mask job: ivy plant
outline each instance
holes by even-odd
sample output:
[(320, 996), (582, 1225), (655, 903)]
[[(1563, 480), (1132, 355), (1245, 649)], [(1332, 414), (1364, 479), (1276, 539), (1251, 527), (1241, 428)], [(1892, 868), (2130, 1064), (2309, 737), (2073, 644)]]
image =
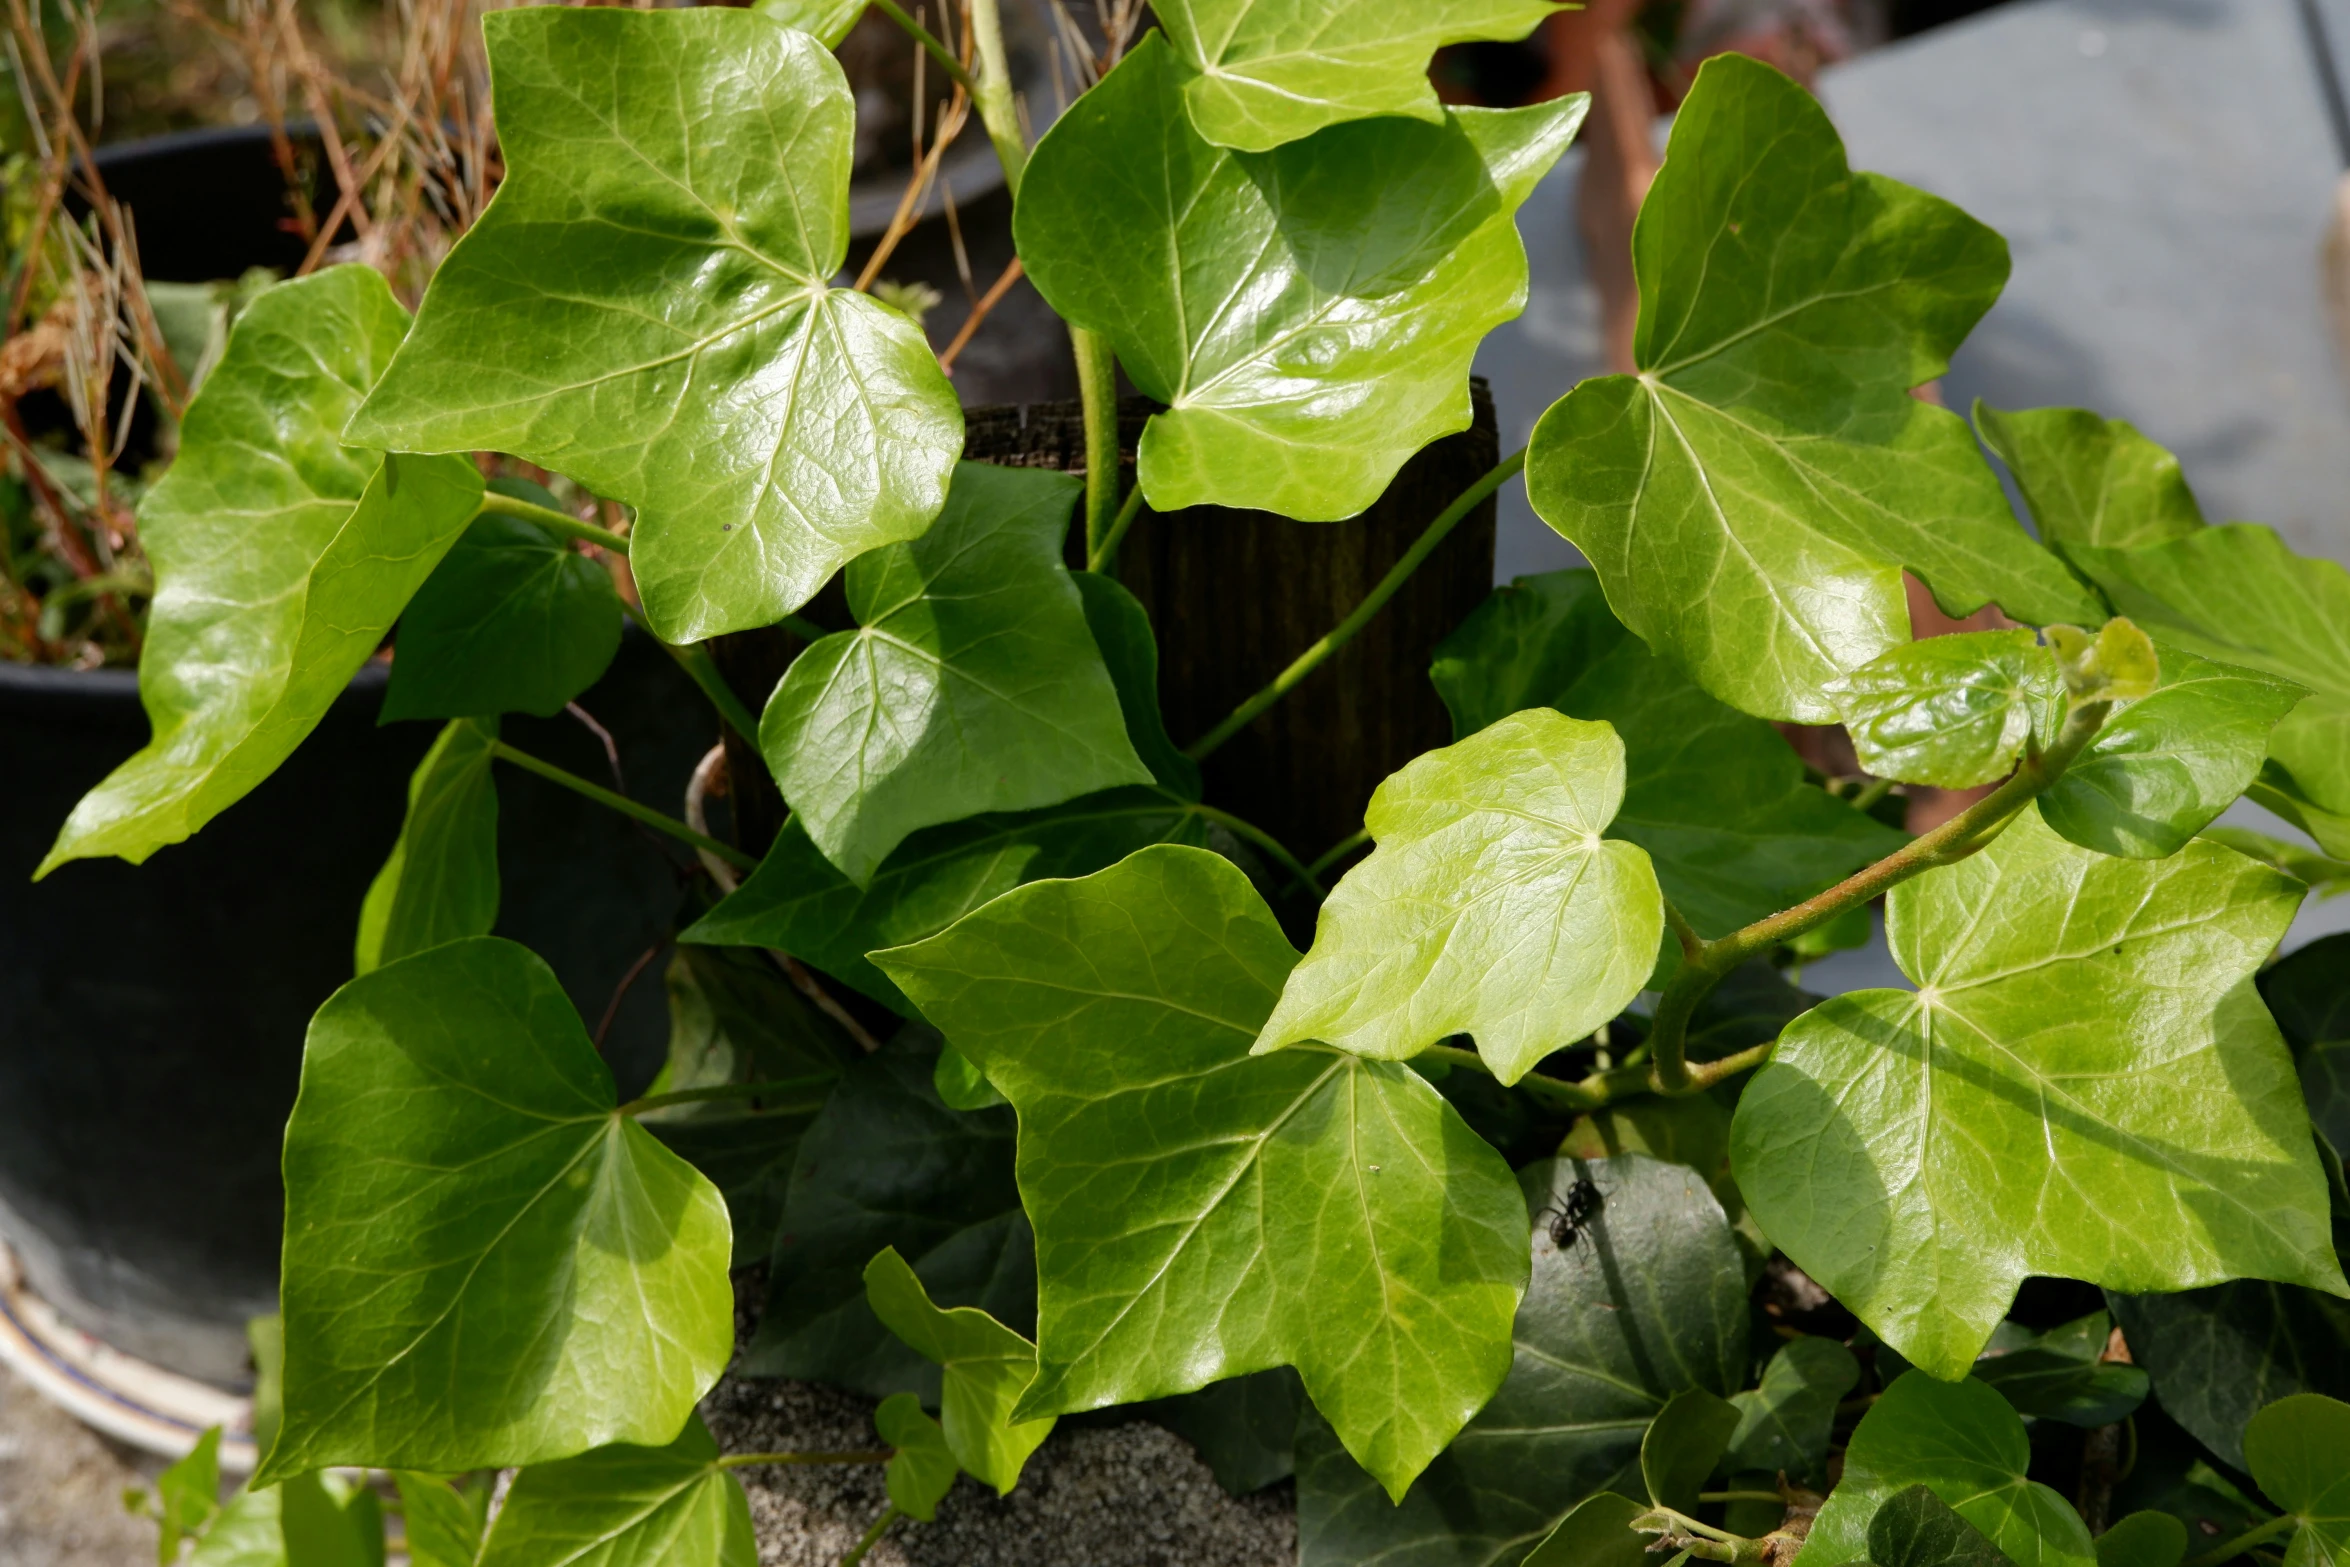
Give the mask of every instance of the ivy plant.
[[(159, 580), (140, 681), (155, 737), (75, 808), (46, 863), (146, 856), (197, 831), (281, 764), (389, 635), (388, 718), (444, 725), (409, 786), (406, 825), (355, 919), (354, 978), (316, 1013), (287, 1137), (282, 1372), (252, 1487), (216, 1510), (210, 1445), (161, 1485), (166, 1554), (273, 1562), (376, 1527), (375, 1494), (332, 1474), (392, 1470), (412, 1561), (749, 1563), (748, 1464), (880, 1463), (891, 1502), (856, 1550), (944, 1505), (960, 1474), (1009, 1493), (1063, 1415), (1143, 1404), (1242, 1485), (1295, 1473), (1306, 1563), (1634, 1565), (1658, 1549), (1733, 1564), (2205, 1567), (2279, 1548), (2298, 1567), (2350, 1554), (2350, 1291), (2342, 1272), (2350, 958), (2338, 943), (2271, 963), (2302, 898), (2350, 853), (2350, 575), (2250, 523), (2206, 524), (2175, 460), (2139, 432), (2080, 409), (1951, 412), (1918, 396), (2000, 292), (2005, 243), (1950, 203), (1850, 165), (1820, 106), (1768, 66), (1724, 56), (1699, 71), (1636, 226), (1637, 372), (1565, 386), (1531, 439), (1441, 510), (1386, 584), (1223, 725), (1170, 737), (1155, 688), (1218, 628), (1152, 623), (1116, 573), (1132, 518), (1210, 503), (1343, 527), (1429, 442), (1469, 424), (1471, 354), (1527, 297), (1515, 211), (1577, 132), (1581, 98), (1502, 112), (1440, 106), (1424, 74), (1438, 44), (1521, 35), (1551, 9), (1527, 0), (1180, 0), (1029, 149), (990, 0), (974, 0), (967, 58), (878, 0), (971, 98), (1004, 165), (1024, 268), (1068, 326), (1086, 392), (1083, 478), (974, 460), (955, 397), (913, 320), (841, 279), (856, 106), (832, 54), (854, 3), (740, 9), (519, 8), (485, 18), (504, 182), (409, 314), (356, 264), (270, 288), (240, 318), (138, 520)], [(1502, 587), (1432, 654), (1455, 736), (1392, 773), (1343, 844), (1285, 844), (1206, 797), (1199, 761), (1325, 662), (1475, 505), (1522, 473), (1533, 506), (1590, 564)], [(696, 849), (708, 880), (671, 963), (672, 1057), (657, 1082), (624, 1093), (547, 963), (499, 933), (498, 774), (521, 767)], [(558, 711), (610, 662), (627, 618), (679, 661), (791, 814), (771, 843), (740, 843), (512, 744), (501, 716)], [(880, 1400), (868, 1451), (725, 1454), (695, 1412), (738, 1348), (730, 1267), (767, 1278), (745, 1370), (828, 1379)], [(1902, 986), (1814, 998), (1789, 977), (1881, 904)], [(799, 650), (755, 713), (706, 644), (777, 626)], [(1843, 724), (1861, 773), (1827, 780), (1797, 761), (1773, 721)], [(1913, 641), (1904, 572), (1955, 614), (1995, 603), (2003, 628)], [(1114, 442), (1116, 370), (1154, 400), (1128, 483)], [(1896, 826), (1908, 786), (1978, 791), (1929, 832)], [(2247, 795), (2315, 837), (2307, 846), (2214, 823)], [(2065, 1317), (2018, 1298), (2033, 1275), (2106, 1292)], [(2143, 1484), (2112, 1461), (2124, 1425), (2151, 1453)], [(519, 1470), (487, 1533), (484, 1471)], [(802, 614), (835, 581), (850, 624)]]

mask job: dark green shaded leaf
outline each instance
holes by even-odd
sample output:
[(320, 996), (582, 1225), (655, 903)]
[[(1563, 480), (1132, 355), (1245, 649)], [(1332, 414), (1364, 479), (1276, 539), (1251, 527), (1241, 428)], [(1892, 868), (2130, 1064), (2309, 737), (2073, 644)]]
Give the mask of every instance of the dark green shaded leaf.
[(2027, 622), (2098, 620), (2097, 606), (2057, 560), (2022, 531), (1963, 420), (1907, 394), (1944, 371), (1951, 353), (1997, 296), (2009, 269), (2003, 241), (1950, 204), (1881, 176), (1852, 173), (1827, 115), (1807, 91), (1760, 63), (1727, 54), (1705, 62), (1675, 121), (1667, 157), (1645, 199), (1632, 242), (1642, 304), (1633, 353), (1640, 375), (1588, 378), (1543, 416), (1528, 454), (1527, 489), (1536, 511), (1591, 559), (1624, 623), (1726, 703), (1759, 716), (1821, 723), (1836, 717), (1825, 683), (1910, 640), (1902, 568), (1921, 576), (1945, 610), (1961, 615), (1990, 600)]
[(1060, 554), (1079, 482), (1059, 472), (962, 463), (944, 511), (923, 538), (862, 554), (845, 572), (848, 602), (862, 629), (822, 637), (795, 660), (761, 716), (760, 746), (799, 826), (850, 880), (862, 886), (909, 833), (983, 812), (1033, 809), (1113, 786), (1153, 781), (1130, 741), (1114, 687), (1087, 626), (1083, 605)]
[(2302, 947), (2263, 972), (2258, 980), (2262, 996), (2289, 1042), (2299, 1051), (2323, 1043), (2350, 1041), (2350, 932), (2333, 934)]
[(1378, 785), (1364, 819), (1378, 847), (1343, 877), (1321, 909), (1311, 949), (1291, 973), (1254, 1047), (1258, 1054), (1312, 1042), (1383, 1060), (1407, 1060), (1448, 1036), (1467, 1032), (1498, 1082), (1512, 1085), (1547, 1054), (1571, 1045), (1617, 1015), (1645, 987), (1663, 931), (1662, 902), (1647, 854), (1635, 845), (1601, 838), (1623, 797), (1623, 746), (1609, 727), (1538, 708), (1511, 715), (1455, 745), (1425, 754)]
[(2028, 629), (1938, 635), (1895, 647), (1827, 685), (1863, 768), (1876, 777), (1962, 789), (1993, 781), (2010, 772), (2029, 740), (2050, 741), (2065, 712), (2065, 694), (2055, 658)]
[(2008, 411), (1992, 409), (1978, 398), (1971, 411), (1979, 434), (2012, 473), (2023, 492), (2042, 540), (2062, 552), (2079, 545), (2129, 549), (2161, 543), (2202, 527), (2205, 521), (2175, 457), (2124, 421), (2104, 419), (2089, 410), (2057, 407)]
[[(1640, 1444), (1651, 1422), (1674, 1394), (1692, 1388), (1727, 1394), (1744, 1374), (1749, 1330), (1742, 1258), (1718, 1204), (1695, 1172), (1636, 1154), (1612, 1159), (1547, 1161), (1520, 1173), (1532, 1213), (1532, 1278), (1515, 1326), (1513, 1365), (1501, 1389), (1397, 1505), (1341, 1450), (1318, 1419), (1301, 1425), (1298, 1459), (1302, 1567), (1509, 1567), (1595, 1491), (1640, 1489)], [(1600, 1201), (1562, 1249), (1550, 1229), (1583, 1179), (1591, 1182)]]
[(924, 1413), (915, 1395), (900, 1392), (885, 1399), (875, 1413), (875, 1425), (882, 1439), (896, 1450), (885, 1468), (885, 1484), (892, 1506), (918, 1521), (933, 1521), (937, 1504), (952, 1486), (960, 1470), (939, 1424)]
[(2246, 1467), (2242, 1434), (2253, 1413), (2271, 1402), (2307, 1391), (2350, 1398), (2350, 1302), (2292, 1285), (2246, 1280), (2177, 1294), (2107, 1295), (2136, 1363), (2148, 1371), (2163, 1412), (2225, 1462), (2239, 1469)]
[[(1752, 1213), (1790, 1257), (1910, 1361), (1939, 1375), (1963, 1376), (2002, 1318), (2022, 1277), (2035, 1272), (2136, 1289), (2179, 1289), (2251, 1274), (2343, 1290), (2328, 1234), (2327, 1195), (2284, 1046), (2248, 981), (2287, 927), (2301, 890), (2287, 878), (2216, 845), (2195, 843), (2165, 861), (2119, 860), (2071, 846), (2026, 812), (1980, 853), (1898, 886), (1887, 901), (1892, 954), (1919, 991), (1863, 990), (1830, 1000), (1788, 1029), (1771, 1063), (1746, 1086), (1732, 1126), (1733, 1166)], [(2047, 1202), (2052, 1190), (2097, 1194), (2094, 1202)]]
[(284, 1425), (258, 1477), (262, 1482), (336, 1463), (444, 1471), (552, 1461), (616, 1439), (667, 1440), (727, 1364), (733, 1345), (727, 1214), (718, 1191), (615, 1108), (612, 1080), (553, 973), (524, 947), (473, 937), (388, 965), (342, 987), (313, 1019), (284, 1153), (288, 1204), (283, 1281), (286, 1356)]
[(1036, 1346), (976, 1307), (942, 1310), (932, 1303), (918, 1277), (894, 1249), (885, 1249), (865, 1268), (864, 1279), (869, 1307), (891, 1333), (942, 1370), (942, 1425), (946, 1440), (961, 1468), (1005, 1496), (1016, 1486), (1025, 1461), (1052, 1431), (1054, 1418), (1014, 1422), (1011, 1412), (1036, 1372)]
[(2145, 1400), (2149, 1386), (2148, 1372), (2135, 1364), (2103, 1362), (2100, 1358), (2107, 1345), (2111, 1320), (2104, 1311), (2036, 1335), (2027, 1331), (1994, 1337), (1994, 1352), (1976, 1361), (1972, 1376), (1999, 1391), (2022, 1415), (2091, 1428), (2124, 1420)]
[(497, 719), (449, 722), (412, 775), (401, 833), (362, 902), (353, 968), (357, 975), (452, 940), (489, 934), (497, 916), (501, 891), (497, 855), (497, 797), (493, 774)]
[(1580, 95), (1520, 110), (1453, 109), (1437, 124), (1387, 116), (1339, 125), (1267, 153), (1230, 152), (1201, 140), (1183, 109), (1186, 71), (1164, 36), (1146, 36), (1096, 88), (1084, 94), (1039, 142), (1024, 178), (1014, 225), (1019, 251), (1038, 290), (1070, 323), (1104, 333), (1138, 388), (1165, 404), (1141, 435), (1137, 478), (1153, 509), (1164, 513), (1203, 503), (1258, 508), (1312, 522), (1350, 518), (1373, 503), (1413, 451), (1471, 422), (1466, 370), (1484, 333), (1523, 309), (1528, 271), (1512, 215), (1571, 139), (1586, 106)]
[(909, 1260), (932, 1298), (949, 1306), (977, 1306), (1019, 1331), (1034, 1321), (1034, 1245), (1013, 1178), (1014, 1118), (1007, 1109), (960, 1113), (941, 1103), (933, 1084), (936, 1057), (927, 1031), (918, 1027), (903, 1031), (877, 1054), (848, 1062), (830, 1098), (801, 1140), (771, 1258), (767, 1306), (743, 1365), (748, 1374), (818, 1379), (876, 1397), (909, 1390), (936, 1404), (941, 1386), (937, 1369), (882, 1328), (866, 1302), (863, 1269), (882, 1247), (895, 1247)]
[(1919, 1483), (1882, 1501), (1868, 1527), (1869, 1561), (1876, 1567), (2013, 1567), (2006, 1556), (1979, 1530), (1944, 1502), (1931, 1487)]
[(1199, 765), (1176, 748), (1165, 727), (1158, 696), (1158, 647), (1146, 610), (1115, 578), (1089, 571), (1071, 573), (1083, 603), (1086, 621), (1116, 690), (1130, 742), (1161, 788), (1193, 802), (1201, 797)]
[(2301, 1528), (2287, 1551), (2288, 1567), (2330, 1567), (2350, 1557), (2350, 1404), (2317, 1394), (2297, 1394), (2260, 1409), (2245, 1429), (2244, 1448), (2250, 1472), (2268, 1498), (2300, 1521)]
[(1713, 1472), (1742, 1421), (1738, 1407), (1704, 1388), (1690, 1388), (1675, 1394), (1655, 1416), (1643, 1438), (1640, 1454), (1642, 1480), (1654, 1505), (1695, 1514), (1704, 1480)]
[(768, 625), (806, 602), (839, 567), (868, 550), (921, 535), (941, 508), (963, 433), (959, 405), (919, 328), (870, 296), (827, 286), (846, 256), (854, 107), (843, 71), (816, 39), (749, 12), (720, 8), (649, 12), (552, 8), (496, 12), (484, 19), (506, 175), (489, 207), (435, 271), (412, 340), (352, 422), (353, 437), (405, 450), (508, 451), (638, 507), (630, 560), (653, 629), (673, 643)]
[(719, 1449), (698, 1416), (689, 1418), (680, 1437), (663, 1447), (610, 1445), (565, 1461), (526, 1467), (517, 1478), (490, 1533), (480, 1567), (539, 1567), (557, 1563), (596, 1567), (755, 1567), (757, 1556), (747, 1498), (733, 1476), (719, 1465)]
[(1914, 1369), (1893, 1383), (1864, 1416), (1847, 1447), (1843, 1476), (1814, 1522), (1797, 1562), (1807, 1567), (1870, 1560), (1870, 1527), (1881, 1508), (1914, 1485), (1924, 1485), (2019, 1567), (2093, 1567), (2094, 1553), (2088, 1530), (2060, 1494), (2026, 1477), (2031, 1448), (2021, 1419), (1996, 1392), (1976, 1381), (1942, 1382)]
[(1626, 794), (1611, 831), (1649, 851), (1665, 895), (1705, 935), (1718, 936), (1790, 905), (1901, 846), (1903, 837), (1806, 783), (1801, 762), (1771, 726), (1719, 703), (1623, 629), (1609, 611), (1595, 572), (1574, 570), (1524, 577), (1496, 591), (1438, 649), (1430, 674), (1463, 737), (1528, 707), (1550, 706), (1579, 719), (1607, 721), (1623, 741), (1626, 755)]
[(1036, 883), (1003, 896), (927, 942), (878, 955), (877, 961), (1018, 1108), (1020, 1190), (1038, 1232), (1040, 1371), (1019, 1412), (1051, 1414), (1170, 1394), (1283, 1363), (1297, 1365), (1309, 1395), (1392, 1494), (1399, 1494), (1491, 1394), (1507, 1370), (1509, 1327), (1525, 1278), (1523, 1209), (1502, 1160), (1409, 1068), (1317, 1047), (1248, 1054), (1297, 955), (1243, 872), (1204, 850), (1158, 846), (1080, 881)]
[(2188, 1539), (2186, 1527), (2178, 1518), (2164, 1511), (2144, 1510), (2123, 1517), (2095, 1540), (2098, 1567), (2176, 1567), (2186, 1554)]
[(404, 1472), (395, 1476), (410, 1567), (475, 1567), (482, 1546), (490, 1487), (480, 1483), (464, 1493), (437, 1477)]
[(287, 1567), (384, 1567), (386, 1554), (381, 1505), (373, 1490), (363, 1482), (354, 1484), (338, 1476), (315, 1472), (292, 1476), (276, 1488), (282, 1492), (279, 1520)]
[(1187, 1441), (1212, 1470), (1223, 1489), (1234, 1497), (1251, 1494), (1295, 1473), (1294, 1448), (1299, 1419), (1306, 1405), (1302, 1383), (1293, 1369), (1282, 1367), (1220, 1381), (1196, 1392), (1145, 1404), (1138, 1411)]
[(1807, 1335), (1784, 1342), (1765, 1367), (1757, 1388), (1733, 1396), (1741, 1416), (1722, 1466), (1730, 1473), (1752, 1472), (1774, 1476), (1782, 1474), (1800, 1485), (1813, 1485), (1822, 1479), (1837, 1406), (1859, 1381), (1860, 1367), (1849, 1349), (1831, 1339)]
[(157, 577), (141, 659), (141, 697), (154, 737), (78, 803), (36, 876), (70, 859), (112, 854), (138, 864), (159, 848), (185, 839), (275, 771), (316, 725), (474, 514), (483, 484), (470, 461), (455, 457), (393, 456), (341, 444), (342, 425), (401, 342), (408, 319), (377, 272), (355, 265), (334, 267), (263, 293), (238, 321), (225, 356), (189, 410), (171, 470), (139, 507), (140, 537)]
[(1632, 1532), (1630, 1523), (1645, 1511), (1638, 1504), (1612, 1492), (1598, 1492), (1576, 1505), (1524, 1560), (1520, 1567), (1648, 1567), (1649, 1536)]

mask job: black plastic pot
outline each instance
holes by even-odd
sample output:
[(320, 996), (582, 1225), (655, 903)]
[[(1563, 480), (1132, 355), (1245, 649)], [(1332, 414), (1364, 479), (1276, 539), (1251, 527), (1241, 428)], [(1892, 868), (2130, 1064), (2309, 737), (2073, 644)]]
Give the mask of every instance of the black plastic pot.
[[(375, 724), (387, 672), (367, 668), (281, 771), (195, 836), (135, 867), (112, 861), (68, 863), (38, 885), (27, 881), (75, 800), (148, 738), (133, 674), (0, 666), (0, 1081), (0, 1227), (39, 1293), (80, 1325), (121, 1349), (177, 1371), (233, 1386), (245, 1378), (244, 1319), (273, 1308), (282, 1207), (277, 1158), (309, 1015), (349, 975), (359, 901), (400, 829), (407, 778), (438, 726)], [(636, 960), (669, 932), (690, 862), (685, 852), (575, 795), (510, 769), (499, 776), (502, 933), (530, 945), (554, 966), (592, 1030)], [(169, 139), (102, 154), (110, 186), (132, 201), (154, 276), (197, 280), (281, 261), (278, 175), (260, 132)], [(698, 692), (656, 646), (631, 634), (606, 676), (580, 703), (617, 736), (628, 792), (671, 811), (717, 728)], [(650, 1078), (665, 1048), (666, 1021), (658, 963), (627, 993), (605, 1047), (625, 1090)], [(503, 732), (516, 744), (597, 782), (612, 782), (603, 747), (581, 723), (510, 718)], [(223, 215), (244, 226), (247, 249), (223, 247)], [(148, 189), (173, 193), (178, 205), (146, 206)]]

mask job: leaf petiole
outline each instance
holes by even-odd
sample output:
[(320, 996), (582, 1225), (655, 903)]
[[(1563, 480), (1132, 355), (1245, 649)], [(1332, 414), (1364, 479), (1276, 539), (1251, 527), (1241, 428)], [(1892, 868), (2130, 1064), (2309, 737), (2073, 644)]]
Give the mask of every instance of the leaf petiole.
[(890, 1526), (900, 1517), (905, 1515), (893, 1504), (887, 1508), (862, 1535), (847, 1555), (842, 1558), (841, 1567), (855, 1567), (862, 1562), (873, 1545), (877, 1543)]
[(904, 31), (930, 55), (952, 80), (976, 100), (978, 95), (972, 79), (962, 64), (937, 37), (892, 0), (871, 0), (872, 4)]
[(758, 719), (730, 686), (706, 647), (700, 644), (677, 644), (664, 641), (653, 629), (641, 610), (623, 600), (623, 606), (630, 616), (694, 681), (728, 725), (749, 742), (755, 752), (758, 745)]
[(853, 1451), (769, 1452), (728, 1455), (716, 1460), (716, 1467), (722, 1469), (776, 1465), (857, 1465), (886, 1463), (895, 1454), (892, 1448)]
[(756, 868), (758, 860), (740, 850), (697, 831), (682, 822), (524, 752), (503, 741), (491, 741), (493, 755), (618, 812), (686, 844), (712, 854), (745, 871)]
[[(1117, 549), (1142, 507), (1143, 499), (1141, 487), (1137, 481), (1097, 542), (1089, 546), (1087, 569), (1097, 573), (1114, 569)], [(1089, 538), (1093, 535), (1092, 518), (1094, 495), (1092, 479), (1092, 413), (1089, 408), (1087, 414)], [(1114, 409), (1112, 415), (1113, 430), (1109, 448), (1115, 454)]]
[(1337, 862), (1372, 841), (1367, 827), (1343, 839), (1306, 866), (1307, 874), (1317, 878)]
[(494, 492), (482, 494), (477, 514), (499, 514), (531, 522), (568, 537), (592, 543), (625, 557), (630, 554), (630, 540), (625, 536), (583, 521), (564, 512)]

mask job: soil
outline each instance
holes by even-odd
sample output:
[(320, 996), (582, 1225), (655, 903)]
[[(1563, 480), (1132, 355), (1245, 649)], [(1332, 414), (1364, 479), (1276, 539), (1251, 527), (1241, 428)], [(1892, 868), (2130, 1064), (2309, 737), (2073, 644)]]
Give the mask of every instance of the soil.
[(124, 1510), (124, 1489), (150, 1486), (165, 1461), (139, 1454), (99, 1436), (44, 1399), (6, 1367), (0, 1365), (0, 1562), (9, 1567), (153, 1567), (157, 1526)]

